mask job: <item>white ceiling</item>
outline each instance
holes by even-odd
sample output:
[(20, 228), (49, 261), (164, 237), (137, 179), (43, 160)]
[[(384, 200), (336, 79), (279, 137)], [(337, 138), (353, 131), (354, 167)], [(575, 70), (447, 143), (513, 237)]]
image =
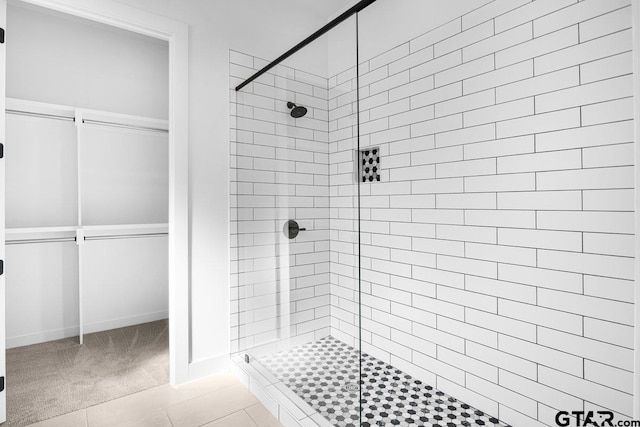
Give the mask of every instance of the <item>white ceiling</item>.
[(109, 25), (83, 18), (78, 17), (74, 15), (56, 11), (55, 10), (18, 0), (8, 0), (8, 9), (11, 14), (12, 9), (17, 8), (25, 9), (39, 14), (43, 14), (55, 17), (60, 20), (59, 22), (64, 23), (65, 20), (97, 28), (103, 31), (107, 31), (115, 33), (125, 34), (129, 37), (145, 40), (148, 43), (164, 45), (168, 47), (168, 42), (163, 40), (147, 36), (134, 32), (125, 30)]
[(311, 13), (327, 18), (327, 21), (337, 16), (338, 14), (357, 2), (357, 0), (293, 0), (301, 4), (306, 8), (308, 8)]

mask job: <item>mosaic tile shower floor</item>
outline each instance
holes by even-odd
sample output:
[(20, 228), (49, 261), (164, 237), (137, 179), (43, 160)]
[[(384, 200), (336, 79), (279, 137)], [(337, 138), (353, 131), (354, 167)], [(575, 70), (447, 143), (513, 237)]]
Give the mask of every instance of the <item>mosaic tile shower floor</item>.
[(359, 365), (358, 354), (354, 348), (332, 337), (328, 337), (321, 340), (285, 351), (260, 360), (273, 374), (332, 424), (339, 427), (358, 427), (395, 426), (406, 427), (507, 426), (498, 420), (438, 390), (367, 354), (362, 353), (362, 396), (363, 408), (361, 425), (359, 406), (360, 394), (358, 390)]

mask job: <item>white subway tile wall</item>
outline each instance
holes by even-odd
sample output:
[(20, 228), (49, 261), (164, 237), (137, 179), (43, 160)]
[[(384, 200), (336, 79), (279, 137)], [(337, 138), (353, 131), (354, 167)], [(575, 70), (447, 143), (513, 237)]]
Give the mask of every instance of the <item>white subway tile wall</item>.
[[(251, 85), (236, 113), (232, 144), (239, 167), (232, 171), (234, 250), (234, 295), (242, 310), (234, 330), (235, 348), (251, 346), (270, 333), (262, 318), (280, 289), (268, 277), (273, 271), (274, 218), (263, 217), (287, 201), (324, 228), (307, 241), (289, 247), (307, 257), (284, 258), (296, 276), (287, 286), (303, 291), (314, 312), (298, 315), (319, 334), (328, 333), (354, 347), (359, 336), (358, 305), (361, 301), (363, 350), (507, 422), (521, 426), (553, 425), (556, 411), (609, 408), (622, 416), (631, 416), (633, 365), (633, 128), (630, 0), (565, 0), (495, 1), (364, 63), (360, 68), (360, 148), (380, 148), (382, 182), (362, 183), (359, 213), (355, 163), (357, 157), (356, 68), (328, 78), (326, 110), (315, 106), (329, 133), (313, 126), (278, 135), (299, 122), (255, 120), (258, 109), (285, 111), (278, 103), (299, 94), (272, 85)], [(277, 157), (280, 148), (311, 154), (308, 160)], [(232, 54), (232, 75), (247, 66), (251, 59)], [(260, 183), (271, 184), (267, 199), (260, 198)], [(260, 145), (250, 155), (240, 154), (243, 145)], [(268, 169), (260, 166), (264, 159), (281, 162)], [(361, 219), (360, 258), (358, 254), (358, 215)], [(308, 94), (304, 80), (292, 87)], [(358, 260), (361, 264), (361, 295), (358, 282)], [(314, 148), (299, 149), (301, 140)], [(261, 247), (272, 251), (260, 258)], [(280, 261), (280, 273), (289, 267)]]
[[(232, 51), (230, 55), (231, 69), (231, 169), (230, 173), (231, 215), (231, 311), (232, 315), (231, 348), (234, 353), (262, 345), (286, 341), (292, 344), (314, 341), (329, 335), (330, 317), (329, 214), (328, 83), (326, 79), (281, 65), (237, 93), (234, 87), (265, 64), (257, 58)], [(284, 225), (290, 219), (296, 220), (304, 230), (292, 241), (284, 235)], [(293, 119), (286, 103), (290, 101), (308, 108), (308, 114), (302, 119)]]
[[(579, 410), (598, 405), (630, 417), (632, 411), (633, 239), (633, 201), (631, 18), (630, 1), (583, 0), (539, 0), (515, 2), (498, 0), (409, 42), (411, 53), (387, 65), (375, 58), (360, 69), (376, 69), (361, 75), (361, 147), (381, 147), (383, 182), (361, 185), (363, 350), (426, 380), (435, 377), (437, 387), (486, 410), (515, 425), (554, 425), (550, 412), (572, 408)], [(351, 153), (356, 147), (354, 121), (339, 120), (330, 110), (331, 299), (333, 336), (354, 345), (357, 327), (344, 312), (356, 307), (356, 243), (351, 243), (354, 212), (339, 206), (352, 206)], [(350, 100), (355, 113), (355, 99), (345, 95), (350, 85), (330, 78), (330, 106), (339, 98)]]

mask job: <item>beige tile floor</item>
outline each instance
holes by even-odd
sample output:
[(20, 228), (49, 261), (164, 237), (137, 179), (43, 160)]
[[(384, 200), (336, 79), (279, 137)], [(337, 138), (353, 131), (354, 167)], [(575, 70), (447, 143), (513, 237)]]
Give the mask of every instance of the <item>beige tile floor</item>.
[(195, 427), (283, 427), (255, 397), (232, 374), (224, 374), (210, 377), (183, 385), (176, 388), (167, 385), (151, 389), (32, 425), (37, 427)]

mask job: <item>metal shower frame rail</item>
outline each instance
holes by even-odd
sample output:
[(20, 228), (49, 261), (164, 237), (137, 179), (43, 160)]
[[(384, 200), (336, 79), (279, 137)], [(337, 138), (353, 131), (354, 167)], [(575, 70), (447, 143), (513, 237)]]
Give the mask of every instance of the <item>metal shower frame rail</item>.
[(335, 27), (355, 14), (361, 11), (376, 1), (377, 0), (362, 0), (323, 27), (279, 57), (254, 74), (234, 89), (239, 92), (240, 90), (265, 73), (280, 63), (320, 37), (328, 32)]

